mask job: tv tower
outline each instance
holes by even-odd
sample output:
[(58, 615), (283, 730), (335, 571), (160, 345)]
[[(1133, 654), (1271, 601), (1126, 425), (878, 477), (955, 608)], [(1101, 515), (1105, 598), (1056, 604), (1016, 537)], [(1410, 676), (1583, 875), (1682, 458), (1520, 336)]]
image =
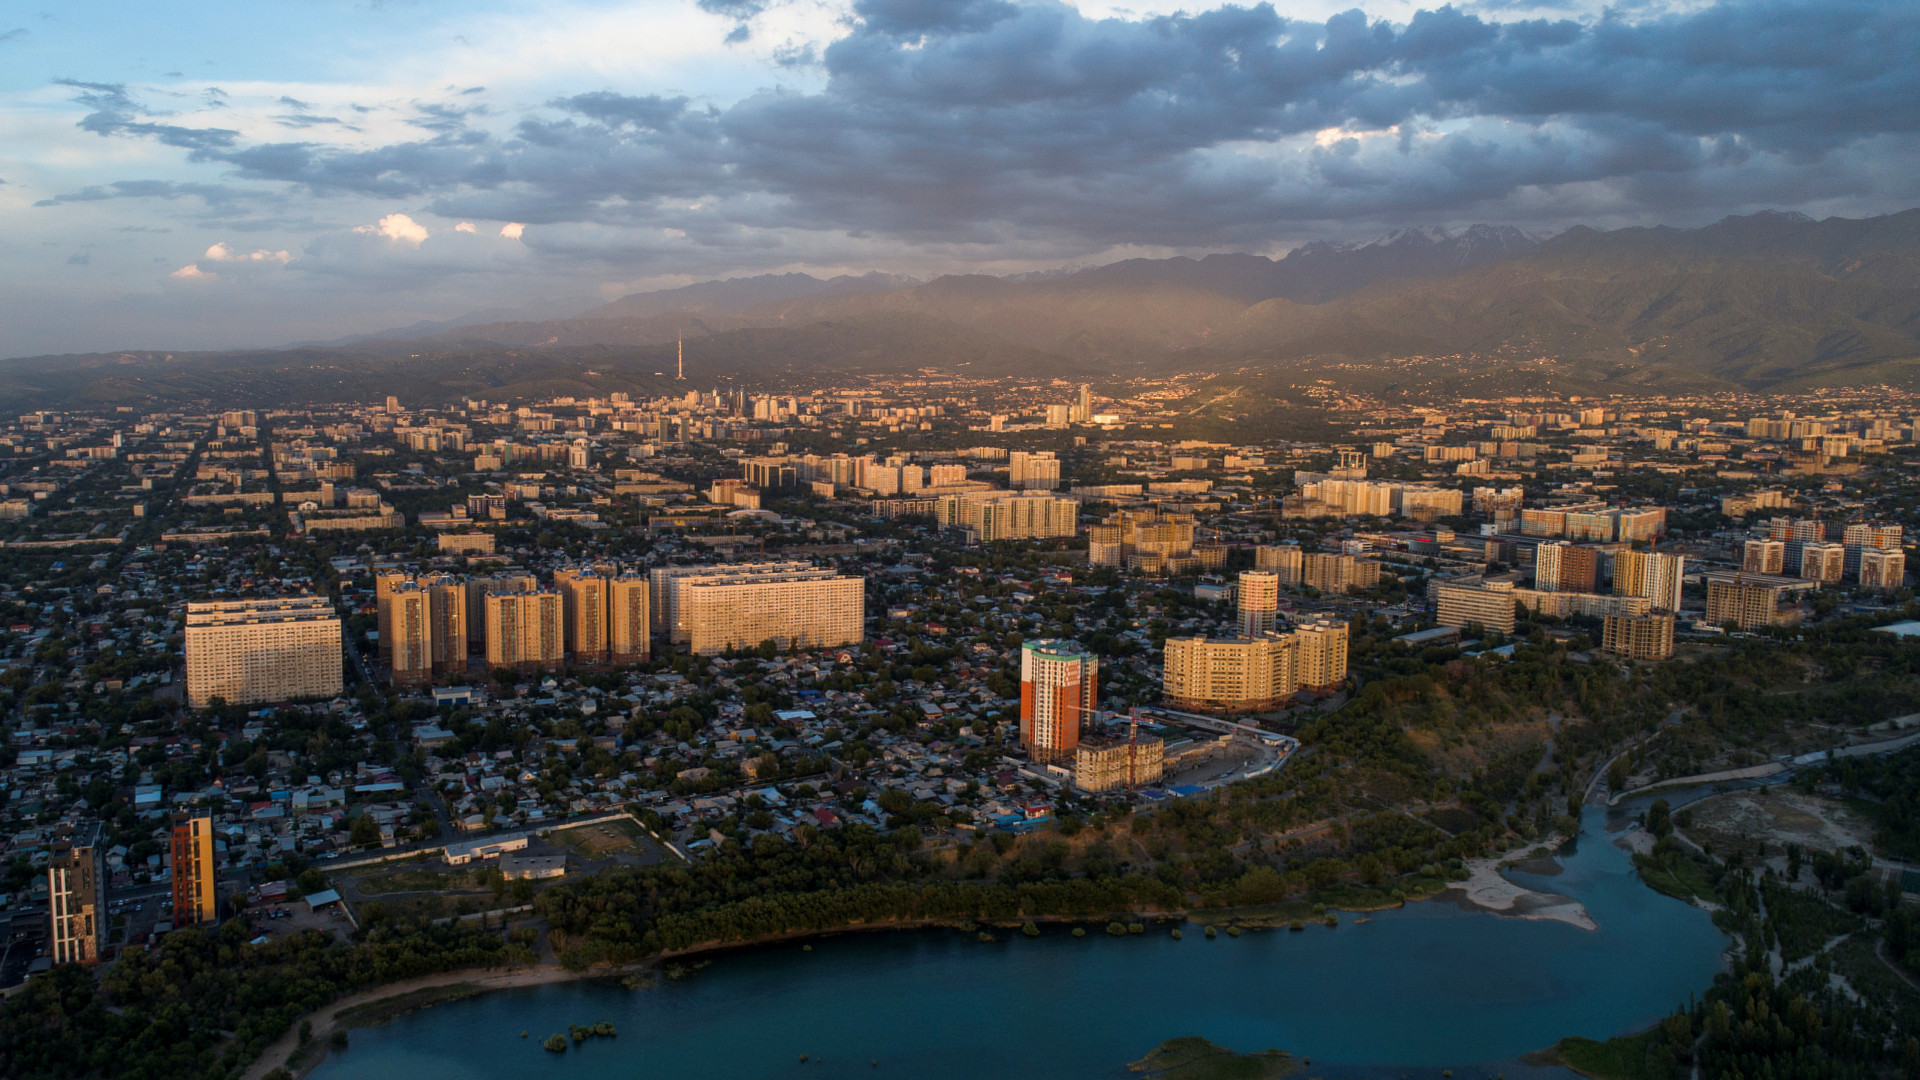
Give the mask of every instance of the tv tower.
[(676, 381), (684, 381), (684, 346), (683, 335), (677, 335), (677, 368)]

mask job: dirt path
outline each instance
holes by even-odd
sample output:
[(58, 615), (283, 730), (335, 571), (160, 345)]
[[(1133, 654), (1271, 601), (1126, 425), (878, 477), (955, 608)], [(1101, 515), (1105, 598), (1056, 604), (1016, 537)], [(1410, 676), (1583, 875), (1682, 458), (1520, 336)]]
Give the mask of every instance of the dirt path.
[[(580, 978), (584, 975), (552, 964), (501, 970), (472, 969), (442, 973), (385, 985), (340, 999), (302, 1018), (312, 1022), (312, 1040), (324, 1046), (337, 1025), (337, 1018), (343, 1011), (426, 989), (467, 984), (489, 991), (541, 985)], [(284, 1065), (299, 1046), (297, 1025), (267, 1048), (243, 1076), (242, 1080), (260, 1080), (275, 1068)], [(295, 1074), (300, 1076), (324, 1059), (324, 1054), (315, 1054), (312, 1061)]]
[(1916, 992), (1920, 992), (1920, 984), (1885, 954), (1885, 942), (1882, 938), (1875, 946), (1876, 955), (1886, 967)]

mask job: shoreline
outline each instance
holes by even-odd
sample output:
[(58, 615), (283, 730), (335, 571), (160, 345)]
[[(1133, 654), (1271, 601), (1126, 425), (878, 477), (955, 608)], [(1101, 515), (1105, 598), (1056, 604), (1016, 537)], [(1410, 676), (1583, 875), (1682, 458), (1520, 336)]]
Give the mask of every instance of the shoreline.
[[(241, 1080), (261, 1080), (276, 1067), (286, 1067), (297, 1080), (322, 1064), (331, 1052), (327, 1042), (334, 1031), (369, 1025), (341, 1015), (434, 989), (469, 985), (473, 992), (460, 997), (582, 980), (615, 978), (663, 968), (673, 962), (696, 956), (852, 933), (938, 929), (961, 929), (961, 922), (945, 919), (919, 919), (890, 922), (856, 924), (824, 930), (798, 930), (742, 941), (707, 943), (681, 950), (660, 952), (638, 962), (573, 970), (553, 960), (520, 967), (458, 969), (385, 984), (338, 999), (296, 1019), (289, 1031), (269, 1044), (241, 1076)], [(310, 1046), (317, 1048), (297, 1068), (287, 1063), (300, 1048), (297, 1029), (300, 1021), (312, 1022)], [(1025, 920), (1044, 925), (1089, 924), (1098, 917), (1071, 918), (1043, 916)], [(1128, 917), (1141, 921), (1171, 919), (1177, 916), (1168, 912), (1132, 912)], [(1020, 923), (977, 923), (981, 927), (1018, 933)], [(1188, 911), (1177, 913), (1180, 921), (1188, 921)], [(392, 1015), (417, 1011), (410, 1007)], [(441, 1003), (425, 1002), (420, 1009)]]
[(1598, 924), (1580, 901), (1560, 894), (1539, 891), (1522, 886), (1506, 878), (1500, 870), (1503, 865), (1528, 861), (1538, 857), (1533, 853), (1543, 847), (1555, 852), (1562, 841), (1556, 836), (1542, 842), (1529, 844), (1499, 855), (1466, 861), (1469, 877), (1437, 895), (1454, 897), (1462, 907), (1503, 917), (1540, 921), (1558, 921), (1589, 931), (1598, 931)]
[[(556, 962), (502, 969), (460, 969), (387, 984), (344, 997), (298, 1019), (312, 1022), (311, 1050), (297, 1068), (287, 1063), (299, 1050), (298, 1023), (268, 1046), (242, 1075), (240, 1080), (261, 1080), (276, 1067), (285, 1067), (299, 1080), (323, 1063), (330, 1054), (329, 1040), (334, 1031), (368, 1025), (344, 1014), (434, 989), (468, 985), (473, 991), (461, 997), (581, 980), (615, 978), (665, 967), (669, 963), (697, 956), (846, 934), (935, 929), (961, 929), (962, 923), (951, 919), (920, 919), (848, 925), (824, 930), (797, 930), (740, 941), (706, 943), (681, 950), (665, 951), (633, 963), (572, 970)], [(1364, 915), (1434, 900), (1450, 900), (1467, 909), (1505, 918), (1558, 921), (1594, 932), (1599, 927), (1579, 900), (1529, 889), (1507, 880), (1500, 872), (1501, 865), (1528, 860), (1539, 847), (1558, 848), (1559, 838), (1551, 838), (1495, 856), (1468, 861), (1469, 878), (1441, 890), (1386, 905), (1361, 909), (1332, 906), (1328, 909)], [(1172, 921), (1202, 925), (1213, 922), (1203, 916), (1212, 910), (1224, 915), (1236, 909), (1196, 909), (1126, 913), (1130, 921)], [(1078, 917), (1036, 917), (1024, 920), (1041, 925), (1082, 925), (1099, 921), (1099, 916)], [(1017, 933), (1021, 923), (979, 922), (978, 927)], [(1245, 915), (1227, 915), (1230, 922)]]

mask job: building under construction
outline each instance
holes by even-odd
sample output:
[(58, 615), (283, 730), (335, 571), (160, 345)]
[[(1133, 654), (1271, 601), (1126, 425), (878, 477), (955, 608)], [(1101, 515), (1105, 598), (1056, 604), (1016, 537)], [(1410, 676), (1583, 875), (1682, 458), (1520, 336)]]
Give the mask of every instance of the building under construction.
[(1132, 736), (1084, 735), (1074, 750), (1074, 785), (1084, 792), (1099, 792), (1158, 783), (1162, 779), (1164, 743), (1158, 736), (1142, 733)]

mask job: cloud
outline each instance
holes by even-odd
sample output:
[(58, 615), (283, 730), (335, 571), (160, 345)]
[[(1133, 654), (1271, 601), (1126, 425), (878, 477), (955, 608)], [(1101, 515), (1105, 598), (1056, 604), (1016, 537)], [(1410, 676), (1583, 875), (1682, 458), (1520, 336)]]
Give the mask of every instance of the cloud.
[(406, 213), (393, 213), (383, 217), (377, 225), (364, 225), (355, 227), (352, 231), (356, 233), (380, 235), (398, 244), (418, 248), (430, 235), (427, 229), (419, 224)]
[(26, 28), (14, 28), (0, 33), (0, 43), (9, 42), (19, 40), (27, 36), (29, 32)]
[[(646, 266), (668, 258), (660, 238), (685, 233), (673, 251), (703, 251), (714, 261), (791, 261), (797, 251), (919, 252), (960, 260), (1045, 251), (1067, 256), (1127, 247), (1256, 249), (1343, 226), (1476, 219), (1566, 222), (1588, 214), (1649, 215), (1760, 204), (1898, 206), (1920, 198), (1920, 4), (1830, 0), (1618, 5), (1592, 18), (1493, 18), (1492, 7), (1424, 9), (1395, 22), (1351, 10), (1320, 21), (1288, 18), (1266, 3), (1134, 18), (1094, 18), (1055, 0), (855, 0), (831, 42), (779, 45), (766, 63), (784, 80), (786, 63), (805, 65), (803, 80), (725, 102), (643, 86), (581, 87), (514, 115), (497, 111), (449, 77), (433, 101), (400, 95), (410, 136), (341, 138), (339, 125), (298, 98), (281, 97), (279, 123), (304, 125), (299, 141), (251, 142), (226, 129), (170, 124), (122, 84), (63, 81), (88, 110), (78, 126), (105, 136), (152, 139), (225, 170), (220, 187), (408, 204), (465, 223), (482, 220), (539, 225), (528, 250), (557, 254), (565, 246)], [(705, 12), (740, 23), (775, 18), (763, 0), (698, 0)], [(403, 214), (360, 230), (418, 249), (428, 231)], [(135, 195), (113, 184), (47, 199), (47, 205)], [(185, 198), (186, 188), (151, 187), (151, 198)]]
[(282, 126), (299, 129), (327, 125), (338, 125), (353, 130), (359, 130), (337, 118), (306, 113), (277, 114), (273, 119)]
[(517, 222), (509, 222), (500, 229), (499, 236), (512, 240), (520, 240), (524, 234), (525, 224)]
[(162, 144), (189, 150), (192, 160), (210, 160), (216, 152), (233, 146), (239, 138), (239, 131), (220, 128), (192, 128), (135, 119), (155, 114), (134, 101), (123, 83), (93, 83), (63, 78), (54, 80), (55, 84), (79, 90), (73, 100), (94, 110), (78, 122), (79, 128), (103, 136), (130, 136), (154, 138)]
[(68, 257), (66, 261), (66, 265), (83, 266), (90, 264), (90, 254), (85, 252), (76, 252)]
[(247, 191), (226, 185), (154, 180), (119, 181), (106, 185), (91, 186), (76, 192), (60, 194), (34, 203), (38, 207), (47, 207), (70, 203), (93, 202), (124, 198), (153, 198), (169, 200), (196, 198), (210, 206), (228, 206), (237, 202), (270, 198), (269, 193)]
[(768, 6), (767, 0), (697, 0), (697, 6), (706, 12), (737, 20), (745, 20), (753, 18), (763, 12)]
[(477, 233), (477, 228), (473, 223), (464, 221), (455, 225), (455, 231), (461, 233), (468, 233), (470, 234)]
[[(450, 134), (464, 130), (470, 117), (488, 116), (489, 110), (483, 104), (463, 107), (430, 102), (414, 104), (417, 115), (408, 119), (406, 123), (431, 131)], [(468, 94), (478, 93), (482, 88), (473, 88), (461, 93)]]
[(269, 262), (284, 265), (293, 260), (291, 255), (287, 250), (274, 251), (260, 249), (249, 252), (237, 251), (224, 242), (218, 242), (208, 248), (203, 257), (214, 262)]
[(216, 273), (202, 271), (197, 264), (188, 264), (172, 272), (168, 276), (172, 279), (196, 283), (203, 283), (217, 281), (219, 277)]
[(645, 130), (658, 131), (665, 129), (686, 112), (689, 99), (684, 96), (665, 98), (657, 95), (629, 96), (607, 91), (598, 91), (551, 100), (549, 106), (587, 117), (611, 128), (632, 127)]

